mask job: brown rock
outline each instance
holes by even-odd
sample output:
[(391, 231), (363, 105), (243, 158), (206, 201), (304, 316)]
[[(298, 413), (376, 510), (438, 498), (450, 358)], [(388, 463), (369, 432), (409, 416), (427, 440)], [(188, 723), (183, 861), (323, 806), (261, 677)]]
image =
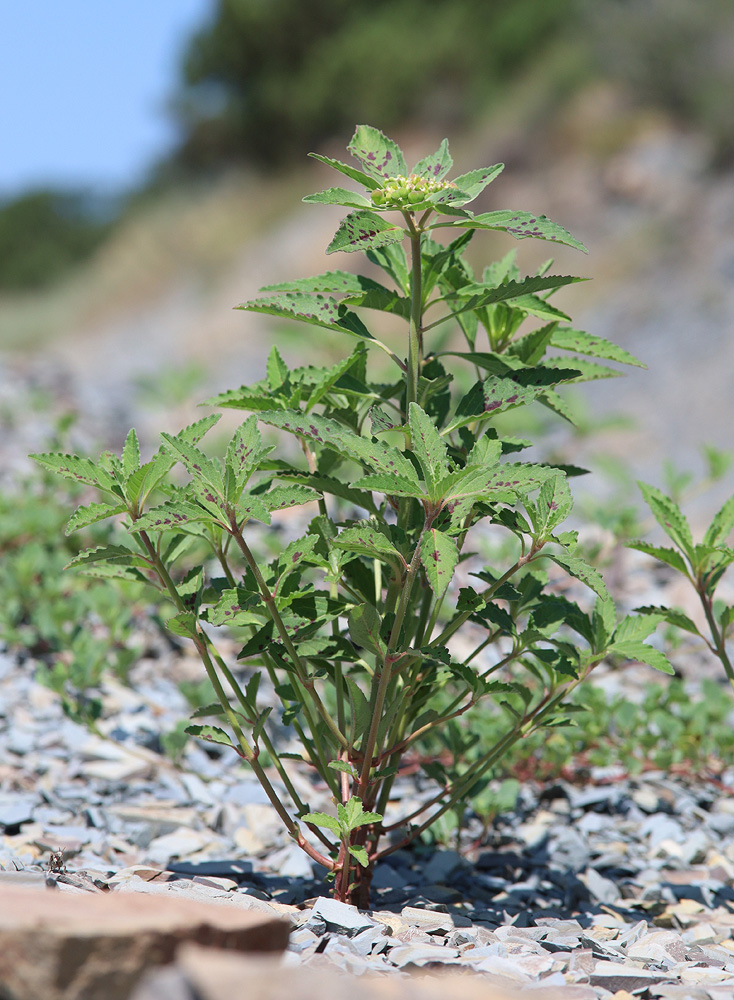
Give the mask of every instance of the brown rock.
[(289, 924), (285, 921), (226, 904), (216, 905), (149, 895), (72, 894), (8, 888), (0, 885), (0, 996), (23, 1000), (126, 1000), (143, 973), (149, 968), (170, 963), (183, 941), (241, 952), (281, 952), (287, 945)]
[[(129, 1000), (189, 1000), (193, 996), (205, 1000), (283, 1000), (290, 997), (299, 1000), (319, 1000), (347, 995), (350, 1000), (520, 1000), (529, 994), (496, 988), (487, 977), (473, 971), (469, 973), (456, 972), (426, 976), (350, 976), (333, 969), (320, 968), (284, 967), (264, 958), (241, 956), (184, 944), (175, 967), (148, 975)], [(596, 992), (588, 986), (543, 987), (534, 985), (531, 994), (533, 1000), (595, 1000)]]

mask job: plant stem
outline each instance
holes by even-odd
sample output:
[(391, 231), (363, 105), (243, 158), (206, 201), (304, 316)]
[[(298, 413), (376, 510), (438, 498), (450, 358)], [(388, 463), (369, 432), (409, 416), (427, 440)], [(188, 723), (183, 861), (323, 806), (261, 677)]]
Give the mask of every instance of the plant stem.
[(422, 364), (423, 345), (422, 330), (422, 283), (421, 232), (415, 225), (411, 212), (404, 211), (403, 214), (408, 225), (411, 244), (411, 305), (408, 352), (408, 368), (406, 374), (406, 416), (409, 410), (410, 403), (418, 401), (418, 379)]
[(714, 651), (723, 666), (732, 689), (734, 689), (734, 669), (727, 653), (724, 632), (720, 631), (714, 615), (711, 595), (707, 593), (704, 580), (699, 580), (696, 588), (704, 610), (714, 644)]

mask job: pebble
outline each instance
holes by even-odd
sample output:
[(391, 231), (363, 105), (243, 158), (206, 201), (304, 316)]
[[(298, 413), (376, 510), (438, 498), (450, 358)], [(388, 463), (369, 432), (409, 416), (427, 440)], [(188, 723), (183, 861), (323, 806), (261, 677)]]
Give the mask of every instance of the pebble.
[[(264, 793), (233, 757), (189, 743), (179, 768), (135, 740), (144, 732), (154, 742), (177, 723), (181, 710), (179, 691), (157, 661), (139, 665), (134, 691), (113, 680), (102, 689), (104, 731), (113, 739), (100, 739), (64, 717), (55, 698), (31, 680), (32, 663), (0, 656), (0, 882), (68, 893), (155, 893), (288, 915), (293, 927), (286, 964), (331, 964), (352, 975), (458, 968), (484, 978), (489, 987), (585, 1000), (638, 997), (722, 1000), (734, 995), (734, 773), (718, 784), (688, 781), (656, 771), (634, 777), (606, 770), (584, 788), (560, 780), (550, 789), (526, 783), (515, 811), (499, 817), (483, 838), (481, 817), (469, 818), (458, 847), (396, 851), (375, 868), (372, 911), (366, 913), (329, 898), (321, 870), (289, 840)], [(396, 780), (396, 809), (407, 816), (431, 790), (408, 778)], [(300, 793), (308, 796), (312, 809), (330, 809), (328, 795), (298, 778)], [(64, 850), (64, 866), (49, 871), (51, 851)]]

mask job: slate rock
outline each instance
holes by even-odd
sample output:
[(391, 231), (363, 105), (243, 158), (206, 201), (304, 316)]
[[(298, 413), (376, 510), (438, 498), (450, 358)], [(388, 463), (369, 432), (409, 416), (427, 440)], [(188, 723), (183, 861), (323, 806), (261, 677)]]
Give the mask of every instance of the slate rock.
[(317, 917), (323, 920), (328, 930), (343, 934), (349, 937), (355, 936), (363, 931), (375, 926), (375, 922), (370, 917), (358, 910), (356, 906), (325, 897), (319, 897), (312, 910), (311, 917)]

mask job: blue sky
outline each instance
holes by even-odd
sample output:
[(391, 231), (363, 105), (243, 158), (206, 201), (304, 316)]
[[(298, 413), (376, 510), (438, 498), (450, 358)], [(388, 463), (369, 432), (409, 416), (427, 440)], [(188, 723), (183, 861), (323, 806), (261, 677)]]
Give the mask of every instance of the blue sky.
[(25, 188), (45, 184), (93, 187), (101, 191), (115, 191), (138, 182), (157, 156), (169, 149), (176, 134), (165, 114), (166, 101), (172, 91), (181, 50), (191, 31), (206, 21), (214, 6), (211, 0), (0, 0), (0, 197), (13, 196)]

